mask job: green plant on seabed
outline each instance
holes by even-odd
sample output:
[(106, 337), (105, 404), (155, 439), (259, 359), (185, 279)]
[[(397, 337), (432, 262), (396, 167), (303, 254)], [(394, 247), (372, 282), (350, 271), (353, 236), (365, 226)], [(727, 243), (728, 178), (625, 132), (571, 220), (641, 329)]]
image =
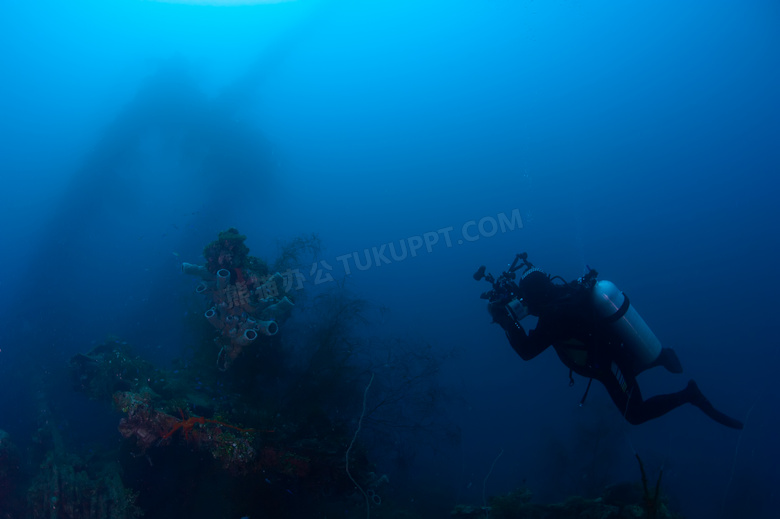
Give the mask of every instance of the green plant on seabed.
[(652, 495), (648, 486), (648, 479), (640, 456), (636, 454), (636, 458), (639, 464), (642, 480), (644, 500), (643, 501), (647, 519), (655, 519), (658, 517), (659, 509), (661, 504), (660, 499), (660, 486), (663, 473), (663, 469), (661, 469), (654, 489)]

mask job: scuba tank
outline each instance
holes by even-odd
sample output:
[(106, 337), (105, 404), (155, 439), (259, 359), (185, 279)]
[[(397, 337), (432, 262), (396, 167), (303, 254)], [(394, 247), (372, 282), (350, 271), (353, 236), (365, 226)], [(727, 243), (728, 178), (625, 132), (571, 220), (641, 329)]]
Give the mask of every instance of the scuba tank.
[(660, 355), (662, 347), (659, 340), (629, 301), (628, 297), (619, 290), (613, 282), (602, 280), (595, 283), (592, 292), (592, 296), (598, 315), (606, 320), (611, 328), (620, 338), (625, 346), (636, 359), (639, 366), (646, 367), (653, 363)]

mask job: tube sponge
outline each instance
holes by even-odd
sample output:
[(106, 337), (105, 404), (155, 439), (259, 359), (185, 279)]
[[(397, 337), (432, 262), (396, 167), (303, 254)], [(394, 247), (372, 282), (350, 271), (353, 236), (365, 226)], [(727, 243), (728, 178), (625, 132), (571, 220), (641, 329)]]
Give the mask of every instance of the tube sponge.
[(239, 346), (245, 346), (256, 339), (257, 339), (258, 335), (257, 331), (253, 329), (246, 329), (243, 334), (239, 335), (235, 341)]
[(260, 320), (265, 321), (275, 320), (276, 321), (283, 321), (288, 317), (294, 305), (285, 295), (279, 302), (264, 309), (260, 316)]
[(256, 326), (255, 330), (258, 332), (268, 336), (272, 336), (278, 334), (279, 327), (276, 321), (271, 320), (269, 321), (261, 321), (256, 321)]
[(211, 324), (217, 328), (222, 328), (222, 322), (217, 312), (216, 307), (213, 307), (205, 312), (204, 316)]
[(258, 298), (278, 297), (284, 290), (284, 278), (280, 273), (276, 272), (276, 273), (268, 277), (266, 282), (254, 289)]
[(198, 276), (205, 280), (209, 280), (213, 279), (213, 274), (210, 273), (205, 266), (183, 262), (181, 265), (181, 270), (183, 274)]
[(217, 271), (217, 287), (222, 290), (226, 288), (230, 280), (230, 271), (226, 269), (221, 269)]

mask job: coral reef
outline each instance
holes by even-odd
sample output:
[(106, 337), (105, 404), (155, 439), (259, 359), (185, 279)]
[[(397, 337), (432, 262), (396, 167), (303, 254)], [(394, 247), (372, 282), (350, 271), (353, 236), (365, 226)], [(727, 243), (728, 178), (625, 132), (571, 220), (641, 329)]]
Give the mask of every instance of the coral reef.
[(480, 507), (461, 505), (456, 506), (451, 512), (451, 516), (466, 518), (521, 519), (683, 519), (680, 515), (674, 513), (669, 510), (660, 491), (662, 471), (659, 475), (654, 490), (650, 491), (646, 472), (640, 456), (636, 453), (641, 475), (641, 483), (628, 482), (605, 486), (599, 497), (590, 499), (572, 495), (562, 503), (542, 504), (532, 502), (533, 495), (528, 488), (522, 487), (503, 495), (490, 497), (489, 504)]
[[(282, 350), (278, 332), (294, 305), (284, 288), (285, 278), (280, 272), (264, 276), (246, 265), (265, 264), (244, 254), (243, 236), (231, 231), (206, 248), (220, 267), (214, 274), (205, 266), (185, 264), (181, 270), (202, 279), (195, 292), (210, 299), (211, 306), (202, 321), (193, 317), (192, 324), (207, 322), (220, 332), (215, 342), (200, 332), (201, 342), (192, 360), (176, 363), (176, 370), (159, 369), (137, 356), (126, 342), (112, 338), (69, 361), (74, 386), (94, 399), (108, 403), (125, 415), (119, 422), (126, 484), (140, 492), (143, 508), (159, 508), (153, 497), (163, 490), (143, 491), (160, 474), (177, 473), (172, 479), (185, 486), (190, 479), (232, 481), (236, 487), (250, 486), (254, 490), (235, 502), (235, 516), (243, 513), (238, 504), (248, 505), (249, 496), (262, 495), (266, 504), (293, 495), (308, 495), (306, 499), (297, 498), (298, 506), (312, 509), (349, 500), (356, 491), (343, 465), (353, 413), (339, 414), (339, 407), (351, 408), (359, 396), (352, 390), (362, 377), (354, 364), (357, 358), (347, 352), (356, 346), (347, 337), (364, 304), (348, 298), (317, 300), (319, 309), (306, 329), (316, 333), (296, 337), (309, 343), (303, 349), (293, 340)], [(364, 446), (355, 444), (350, 459), (352, 476), (371, 493), (370, 507), (382, 502), (375, 489), (388, 478), (374, 475)], [(231, 362), (262, 340), (265, 344), (231, 369), (205, 361), (216, 345)], [(291, 242), (278, 265), (297, 266), (292, 262), (316, 243), (308, 239)], [(196, 496), (181, 513), (199, 513), (206, 497)], [(276, 516), (297, 516), (294, 510), (285, 510), (280, 502)], [(184, 466), (189, 467), (185, 474), (176, 472)], [(235, 262), (235, 257), (244, 257), (244, 262)]]
[[(672, 513), (656, 494), (656, 508), (648, 509), (646, 501), (646, 488), (637, 483), (623, 483), (606, 487), (600, 497), (589, 499), (573, 495), (561, 503), (541, 504), (532, 502), (533, 495), (528, 488), (523, 487), (503, 495), (490, 497), (489, 506), (478, 507), (458, 504), (451, 512), (451, 517), (470, 518), (519, 519), (683, 519), (680, 515)], [(643, 486), (647, 483), (643, 472)]]
[(154, 397), (150, 390), (143, 393), (117, 392), (113, 397), (115, 407), (128, 415), (121, 419), (118, 428), (123, 438), (134, 438), (140, 453), (149, 448), (159, 443), (168, 433), (173, 431), (177, 424), (176, 417), (164, 412), (155, 409), (151, 402)]
[(110, 338), (92, 349), (89, 353), (76, 355), (70, 359), (69, 366), (74, 388), (89, 395), (92, 399), (109, 402), (116, 391), (137, 391), (148, 385), (161, 392), (165, 392), (165, 377), (159, 377), (155, 367), (139, 357), (132, 354), (127, 342), (114, 338)]
[[(202, 280), (196, 287), (196, 293), (205, 296), (211, 306), (203, 315), (220, 333), (215, 340), (220, 346), (216, 365), (225, 372), (243, 352), (244, 348), (253, 343), (263, 343), (263, 338), (277, 335), (280, 326), (289, 316), (294, 306), (291, 293), (292, 283), (278, 272), (268, 276), (268, 268), (265, 262), (249, 255), (249, 249), (244, 243), (246, 236), (240, 234), (234, 227), (220, 233), (218, 239), (206, 246), (203, 253), (206, 260), (205, 266), (182, 263), (182, 273), (200, 276)], [(296, 253), (290, 252), (293, 258)]]
[(28, 492), (28, 507), (31, 518), (84, 519), (135, 519), (143, 516), (142, 511), (134, 504), (138, 494), (127, 489), (121, 481), (119, 468), (116, 463), (103, 463), (93, 464), (72, 453), (59, 452), (55, 450), (50, 452), (43, 463)]
[[(288, 418), (274, 427), (270, 422), (280, 420), (268, 410), (258, 409), (256, 398), (232, 392), (204, 371), (193, 376), (193, 369), (166, 371), (153, 368), (133, 355), (129, 345), (113, 339), (96, 347), (88, 354), (75, 356), (70, 365), (77, 388), (97, 399), (105, 401), (107, 388), (116, 389), (110, 399), (116, 409), (126, 415), (120, 421), (118, 428), (133, 458), (150, 458), (150, 468), (164, 463), (165, 451), (185, 444), (191, 453), (207, 453), (216, 465), (208, 470), (223, 470), (227, 473), (258, 478), (278, 484), (288, 484), (293, 481), (298, 487), (343, 489), (349, 486), (343, 464), (343, 450), (344, 436), (320, 437), (301, 435), (302, 425)], [(366, 468), (363, 457), (356, 463), (361, 471)], [(132, 378), (124, 376), (127, 371), (144, 376)], [(52, 466), (63, 463), (49, 462)]]
[[(244, 243), (246, 236), (240, 234), (236, 228), (231, 228), (218, 234), (218, 239), (206, 245), (203, 251), (203, 255), (206, 260), (206, 269), (213, 274), (216, 274), (218, 270), (223, 269), (231, 270), (236, 269), (242, 269), (247, 267), (249, 249)], [(265, 275), (268, 271), (266, 266), (266, 272), (260, 272), (261, 275)], [(258, 270), (258, 263), (255, 270)]]
[(29, 466), (37, 465), (25, 490), (26, 498), (26, 513), (16, 513), (8, 517), (26, 517), (33, 519), (135, 519), (144, 515), (136, 503), (138, 494), (126, 487), (121, 478), (121, 471), (115, 457), (100, 449), (75, 449), (66, 443), (63, 424), (56, 421), (42, 390), (38, 396), (39, 427), (34, 438), (34, 447), (30, 452)]
[[(142, 453), (153, 446), (164, 446), (173, 441), (175, 435), (180, 432), (189, 444), (209, 453), (222, 464), (223, 468), (233, 471), (243, 472), (251, 469), (251, 465), (257, 461), (257, 452), (254, 446), (256, 437), (253, 429), (243, 428), (218, 420), (197, 416), (186, 417), (180, 409), (181, 419), (153, 407), (151, 395), (125, 392), (117, 392), (114, 396), (114, 405), (128, 415), (120, 421), (119, 430), (123, 438), (134, 439), (137, 449)], [(273, 432), (271, 429), (261, 432)]]

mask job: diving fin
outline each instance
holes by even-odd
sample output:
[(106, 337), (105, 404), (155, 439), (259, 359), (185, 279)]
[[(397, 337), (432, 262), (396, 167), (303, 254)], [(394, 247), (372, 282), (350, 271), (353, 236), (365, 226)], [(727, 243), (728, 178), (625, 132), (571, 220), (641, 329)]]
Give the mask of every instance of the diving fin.
[(707, 398), (703, 394), (694, 380), (690, 380), (686, 389), (691, 404), (697, 407), (708, 416), (715, 421), (727, 427), (740, 430), (744, 429), (744, 424), (740, 421), (728, 416), (720, 411), (716, 410)]

